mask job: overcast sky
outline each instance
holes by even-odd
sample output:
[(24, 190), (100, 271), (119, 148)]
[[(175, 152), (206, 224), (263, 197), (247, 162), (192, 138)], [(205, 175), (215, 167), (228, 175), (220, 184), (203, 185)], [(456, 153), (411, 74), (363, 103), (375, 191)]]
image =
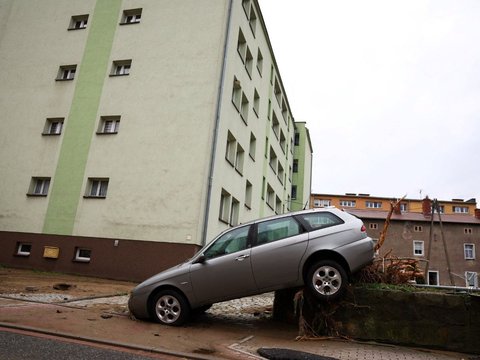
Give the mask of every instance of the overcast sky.
[(295, 121), (307, 121), (313, 145), (313, 177), (312, 192), (340, 194), (348, 192), (384, 196), (418, 198), (427, 196), (442, 200), (480, 198), (480, 0), (370, 0), (366, 1), (286, 0), (259, 0), (260, 5)]

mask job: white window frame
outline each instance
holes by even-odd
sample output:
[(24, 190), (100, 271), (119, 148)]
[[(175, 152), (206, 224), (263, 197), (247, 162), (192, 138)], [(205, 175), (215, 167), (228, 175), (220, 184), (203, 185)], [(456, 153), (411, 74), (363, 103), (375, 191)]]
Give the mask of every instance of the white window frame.
[(51, 178), (47, 177), (32, 177), (30, 188), (28, 195), (33, 196), (47, 196), (49, 190)]
[[(92, 250), (87, 248), (80, 247), (76, 247), (75, 252), (75, 261), (82, 262), (90, 262), (91, 260), (91, 254)], [(88, 257), (81, 253), (85, 251), (87, 251), (89, 252), (89, 256)]]
[(468, 214), (469, 212), (469, 208), (466, 206), (453, 206), (453, 212), (457, 214)]
[[(464, 243), (464, 259), (467, 260), (475, 260), (475, 244), (471, 243)], [(469, 249), (466, 248), (468, 247)]]
[(378, 209), (382, 207), (382, 202), (372, 201), (366, 201), (366, 208), (369, 208)]
[[(424, 241), (418, 240), (413, 240), (413, 255), (416, 256), (424, 256), (424, 250), (425, 252), (424, 245)], [(420, 247), (418, 250), (416, 245), (420, 245)], [(417, 250), (421, 251), (419, 252), (421, 253), (416, 253)]]
[[(478, 273), (476, 272), (466, 271), (465, 274), (465, 279), (466, 287), (474, 288), (478, 288), (479, 286), (478, 277)], [(473, 278), (473, 284), (470, 283), (470, 279)]]
[(252, 202), (252, 198), (253, 186), (251, 182), (247, 180), (246, 179), (245, 196), (245, 207), (248, 207), (246, 208), (251, 209)]
[(104, 134), (117, 134), (119, 129), (121, 117), (119, 116), (101, 116), (100, 119), (99, 128), (97, 132), (97, 134), (101, 135)]
[(141, 22), (142, 12), (142, 8), (138, 8), (136, 9), (124, 10), (123, 13), (122, 18), (121, 25), (133, 24), (137, 24)]
[(219, 216), (219, 220), (225, 223), (228, 223), (230, 218), (231, 197), (230, 192), (229, 194), (226, 190), (222, 189), (220, 199)]
[(108, 190), (109, 180), (108, 178), (89, 178), (88, 181), (87, 193), (85, 197), (92, 198), (106, 198)]
[(74, 80), (76, 72), (76, 69), (77, 65), (63, 65), (59, 67), (59, 69), (56, 80), (59, 81), (69, 81)]
[(229, 220), (229, 225), (233, 227), (239, 224), (239, 220), (240, 204), (238, 200), (232, 196), (230, 213)]
[(369, 229), (376, 230), (378, 229), (378, 224), (376, 223), (370, 223), (369, 225)]
[(68, 30), (79, 30), (86, 29), (87, 27), (89, 15), (85, 14), (86, 15), (80, 15), (72, 16)]
[(112, 69), (111, 72), (110, 76), (128, 76), (130, 73), (132, 62), (131, 58), (128, 60), (119, 60), (113, 61)]
[(64, 118), (47, 118), (46, 121), (42, 135), (60, 135), (62, 131), (63, 128)]
[(356, 207), (356, 200), (340, 200), (339, 204), (340, 204), (341, 207)]
[[(436, 286), (440, 285), (439, 271), (433, 270), (429, 270), (427, 279), (428, 285), (432, 285)], [(430, 274), (434, 274), (436, 278), (437, 284), (430, 284)]]
[[(31, 252), (32, 244), (30, 243), (19, 242), (17, 245), (17, 248), (16, 255), (21, 256), (30, 256)], [(22, 248), (25, 246), (26, 246), (30, 247), (28, 251)]]

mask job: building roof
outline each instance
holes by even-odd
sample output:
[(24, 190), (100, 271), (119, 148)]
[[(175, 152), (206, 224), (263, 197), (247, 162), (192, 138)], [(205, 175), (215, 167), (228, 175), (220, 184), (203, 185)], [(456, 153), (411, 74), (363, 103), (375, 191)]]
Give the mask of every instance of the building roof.
[[(480, 225), (480, 219), (479, 219), (472, 215), (464, 214), (441, 214), (441, 218), (442, 222), (447, 223), (472, 224), (476, 224)], [(388, 211), (370, 210), (348, 209), (343, 209), (347, 212), (361, 219), (379, 219), (383, 220), (387, 219)], [(406, 221), (431, 222), (431, 216), (424, 216), (423, 213), (406, 212), (399, 214), (393, 213), (391, 219), (393, 221)], [(439, 222), (439, 215), (435, 213), (434, 218), (434, 222)]]

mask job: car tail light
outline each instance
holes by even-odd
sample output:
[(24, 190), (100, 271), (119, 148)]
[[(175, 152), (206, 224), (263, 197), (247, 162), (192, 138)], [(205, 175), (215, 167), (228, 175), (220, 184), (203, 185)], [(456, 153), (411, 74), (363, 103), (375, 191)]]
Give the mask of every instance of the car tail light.
[(361, 232), (366, 232), (366, 229), (365, 224), (364, 226), (362, 223)]

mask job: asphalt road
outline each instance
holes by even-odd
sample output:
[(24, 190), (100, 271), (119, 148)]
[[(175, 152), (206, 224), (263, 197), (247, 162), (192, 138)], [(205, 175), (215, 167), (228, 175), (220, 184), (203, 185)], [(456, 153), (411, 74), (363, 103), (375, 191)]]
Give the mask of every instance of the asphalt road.
[(139, 355), (134, 353), (114, 350), (93, 346), (54, 339), (27, 335), (14, 332), (4, 331), (0, 331), (0, 360), (22, 360), (26, 359), (33, 360), (67, 360), (72, 359), (79, 360), (83, 359), (94, 360), (99, 359), (103, 360), (107, 359), (116, 360), (141, 360), (164, 359), (172, 359), (172, 357), (154, 355), (148, 356)]

